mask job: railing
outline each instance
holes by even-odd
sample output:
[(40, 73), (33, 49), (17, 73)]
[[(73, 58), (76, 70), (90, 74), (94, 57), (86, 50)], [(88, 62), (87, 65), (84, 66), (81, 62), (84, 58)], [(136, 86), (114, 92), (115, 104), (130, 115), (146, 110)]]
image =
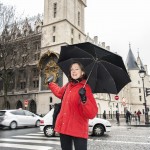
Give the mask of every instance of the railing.
[[(116, 114), (106, 114), (106, 119), (116, 119)], [(140, 117), (141, 122), (144, 122), (145, 120), (145, 115), (143, 114), (141, 114)], [(119, 118), (126, 118), (125, 114), (121, 114), (120, 113)], [(103, 118), (103, 114), (97, 114), (98, 119), (99, 118)], [(131, 120), (135, 120), (135, 118), (133, 114), (131, 117)], [(150, 114), (147, 116), (149, 116), (149, 120), (150, 120)], [(150, 122), (150, 121), (149, 121), (149, 122)]]

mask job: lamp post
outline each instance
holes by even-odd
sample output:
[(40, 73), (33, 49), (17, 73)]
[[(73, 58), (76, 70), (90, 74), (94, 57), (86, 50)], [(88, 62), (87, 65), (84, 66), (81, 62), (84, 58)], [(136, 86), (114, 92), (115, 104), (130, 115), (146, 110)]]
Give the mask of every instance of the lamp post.
[(146, 74), (146, 71), (141, 67), (140, 71), (139, 69), (139, 75), (141, 79), (142, 77), (143, 87), (144, 100), (145, 112), (145, 124), (148, 124), (149, 122), (148, 113), (147, 109), (147, 105), (145, 93), (145, 91), (144, 87), (145, 89), (144, 84), (144, 78)]

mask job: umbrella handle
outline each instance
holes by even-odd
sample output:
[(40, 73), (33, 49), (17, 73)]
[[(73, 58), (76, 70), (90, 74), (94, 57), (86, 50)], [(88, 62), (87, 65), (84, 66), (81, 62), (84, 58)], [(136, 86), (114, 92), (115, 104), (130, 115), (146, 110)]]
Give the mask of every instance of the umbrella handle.
[(84, 89), (85, 87), (85, 86), (87, 83), (91, 74), (96, 63), (96, 62), (95, 60), (91, 70), (89, 74), (83, 87)]

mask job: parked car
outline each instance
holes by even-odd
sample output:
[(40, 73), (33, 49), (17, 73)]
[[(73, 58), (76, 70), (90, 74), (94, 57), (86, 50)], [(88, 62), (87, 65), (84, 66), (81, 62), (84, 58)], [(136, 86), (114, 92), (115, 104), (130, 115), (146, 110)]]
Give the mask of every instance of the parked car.
[[(93, 118), (95, 119), (90, 119), (89, 122), (89, 135), (100, 136), (104, 135), (105, 132), (110, 132), (111, 130), (111, 123), (107, 120), (99, 118)], [(50, 109), (52, 110), (48, 112), (40, 121), (40, 130), (43, 131), (46, 137), (50, 137), (55, 136), (55, 130), (54, 132), (52, 124), (53, 120), (53, 116), (52, 118), (54, 110), (54, 109)]]
[(40, 119), (42, 118), (29, 111), (21, 109), (15, 109), (13, 110), (0, 110), (0, 126), (3, 127), (9, 127), (10, 129), (14, 129), (18, 127), (33, 126), (34, 126), (38, 127), (40, 124)]

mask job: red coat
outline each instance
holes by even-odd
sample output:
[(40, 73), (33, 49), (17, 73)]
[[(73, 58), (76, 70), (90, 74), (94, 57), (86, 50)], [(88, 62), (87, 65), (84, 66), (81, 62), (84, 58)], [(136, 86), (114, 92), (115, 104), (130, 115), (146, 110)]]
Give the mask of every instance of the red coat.
[(63, 98), (61, 110), (57, 118), (55, 128), (55, 132), (56, 130), (59, 134), (60, 133), (76, 137), (87, 138), (88, 138), (88, 120), (94, 118), (96, 115), (98, 111), (97, 105), (92, 93), (90, 86), (88, 85), (85, 86), (87, 100), (85, 104), (82, 103), (79, 96), (78, 92), (81, 87), (83, 87), (85, 80), (75, 84), (71, 82), (68, 85), (65, 91), (65, 86), (61, 88), (57, 84), (53, 83), (53, 82), (49, 84), (49, 88), (50, 88), (54, 95), (61, 99), (63, 95), (64, 91), (66, 92), (65, 93)]

